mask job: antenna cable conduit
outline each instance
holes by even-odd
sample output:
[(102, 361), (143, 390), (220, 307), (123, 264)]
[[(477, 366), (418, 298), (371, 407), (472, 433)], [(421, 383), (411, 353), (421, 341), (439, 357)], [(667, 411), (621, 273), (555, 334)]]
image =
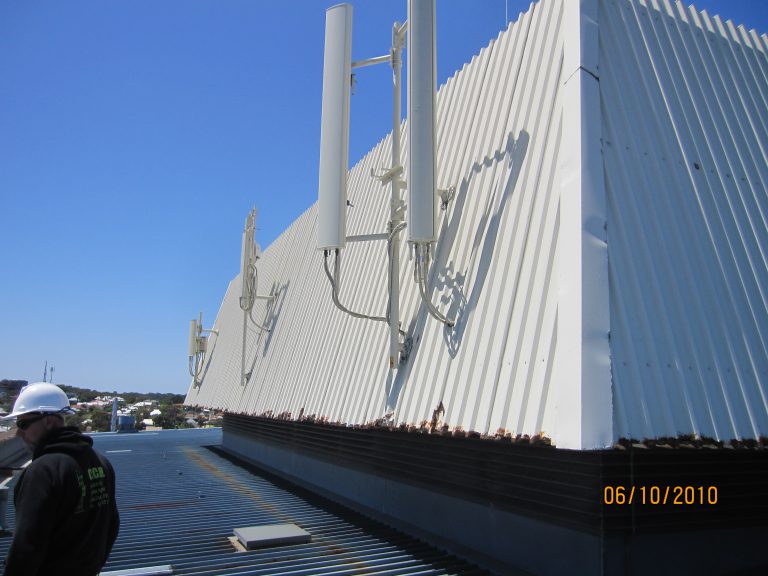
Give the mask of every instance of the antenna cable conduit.
[(338, 292), (338, 281), (340, 269), (340, 251), (338, 248), (334, 250), (334, 272), (332, 276), (329, 268), (328, 261), (329, 250), (324, 250), (324, 269), (332, 288), (332, 299), (337, 308), (357, 318), (384, 322), (388, 322), (388, 318), (367, 315), (355, 312), (348, 309), (339, 301)]
[(447, 319), (444, 315), (439, 312), (427, 295), (427, 263), (429, 246), (418, 242), (415, 246), (415, 274), (422, 300), (426, 306), (429, 313), (432, 317), (451, 328), (455, 325), (455, 322)]

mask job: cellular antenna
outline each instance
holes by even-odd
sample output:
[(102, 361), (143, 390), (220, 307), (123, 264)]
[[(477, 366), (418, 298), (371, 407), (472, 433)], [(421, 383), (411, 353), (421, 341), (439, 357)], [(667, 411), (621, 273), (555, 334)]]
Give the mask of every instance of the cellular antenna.
[[(429, 314), (450, 328), (455, 324), (440, 313), (431, 301), (428, 289), (428, 274), (431, 248), (437, 238), (437, 210), (438, 196), (436, 188), (436, 46), (435, 23), (435, 0), (408, 0), (409, 23), (408, 44), (408, 124), (409, 146), (408, 207), (408, 239), (414, 250), (415, 277), (419, 287), (419, 292)], [(451, 193), (446, 191), (446, 199)]]
[[(435, 119), (436, 72), (435, 59), (435, 0), (408, 0), (409, 21), (402, 24), (395, 22), (392, 28), (392, 45), (389, 54), (358, 61), (351, 61), (352, 7), (345, 3), (326, 10), (326, 19), (318, 208), (318, 249), (323, 251), (324, 269), (330, 284), (333, 303), (342, 311), (360, 319), (387, 323), (389, 327), (389, 367), (393, 370), (407, 361), (412, 345), (412, 338), (400, 328), (400, 234), (408, 227), (408, 240), (413, 246), (416, 266), (415, 273), (421, 296), (430, 314), (448, 326), (453, 326), (430, 302), (427, 294), (430, 247), (436, 241), (438, 191), (446, 206), (452, 197), (452, 188), (444, 192), (436, 190)], [(349, 105), (351, 69), (389, 63), (393, 72), (393, 128), (391, 144), (391, 166), (371, 170), (371, 176), (391, 190), (390, 215), (386, 232), (346, 237), (347, 177), (349, 121)], [(388, 301), (385, 315), (377, 316), (352, 311), (340, 302), (341, 255), (346, 242), (386, 240), (388, 267)], [(406, 187), (401, 162), (401, 101), (402, 55), (407, 34), (408, 42), (408, 95), (409, 164), (408, 203), (404, 203), (400, 193)]]
[(218, 341), (218, 330), (212, 329), (208, 330), (203, 328), (202, 313), (200, 313), (199, 320), (194, 319), (190, 321), (189, 332), (188, 350), (189, 372), (193, 379), (193, 385), (196, 387), (201, 385), (205, 374), (205, 362), (207, 354), (210, 363), (210, 357), (213, 352), (213, 348), (208, 354), (208, 337), (203, 333), (212, 333), (216, 335)]
[(329, 8), (326, 12), (320, 155), (317, 249), (323, 250), (343, 248), (346, 243), (346, 220), (349, 120), (351, 80), (352, 8), (351, 4), (340, 4)]
[(409, 148), (408, 171), (408, 241), (414, 243), (433, 243), (436, 239), (436, 211), (437, 200), (435, 186), (435, 93), (436, 89), (435, 54), (435, 0), (409, 0), (408, 7), (408, 134)]
[(258, 273), (257, 262), (262, 254), (259, 246), (255, 241), (256, 220), (257, 212), (255, 206), (247, 216), (243, 232), (242, 243), (241, 270), (241, 293), (239, 304), (244, 313), (243, 318), (243, 330), (241, 364), (241, 384), (245, 385), (247, 378), (245, 371), (246, 348), (248, 321), (264, 332), (270, 331), (263, 323), (256, 322), (253, 317), (254, 304), (257, 299), (265, 299), (269, 301), (267, 309), (267, 317), (269, 314), (274, 295), (258, 295)]

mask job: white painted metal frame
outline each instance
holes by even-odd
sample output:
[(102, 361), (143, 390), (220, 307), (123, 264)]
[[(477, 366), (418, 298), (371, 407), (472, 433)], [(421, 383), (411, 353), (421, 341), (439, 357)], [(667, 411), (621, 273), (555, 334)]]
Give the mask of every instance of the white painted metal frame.
[(599, 448), (608, 446), (613, 442), (609, 337), (610, 327), (609, 311), (607, 226), (601, 145), (601, 110), (599, 86), (598, 38), (599, 33), (597, 0), (578, 0), (564, 3), (563, 124), (560, 172), (561, 182), (559, 256), (558, 349), (555, 363), (556, 379), (559, 383), (556, 405), (556, 437), (567, 439), (559, 445), (569, 448)]

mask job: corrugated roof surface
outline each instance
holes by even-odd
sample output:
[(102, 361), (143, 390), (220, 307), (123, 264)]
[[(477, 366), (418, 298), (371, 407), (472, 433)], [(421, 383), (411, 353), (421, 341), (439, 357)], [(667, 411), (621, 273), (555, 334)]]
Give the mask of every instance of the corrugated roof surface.
[[(209, 429), (95, 435), (95, 446), (109, 457), (115, 468), (118, 481), (118, 503), (121, 515), (120, 533), (104, 572), (171, 565), (175, 574), (270, 574), (326, 575), (331, 574), (441, 575), (454, 574), (479, 575), (485, 572), (391, 529), (309, 495), (297, 493), (249, 471), (218, 455), (203, 446), (221, 444), (221, 429)], [(228, 540), (234, 528), (281, 523), (294, 523), (312, 534), (312, 542), (238, 553)], [(0, 538), (0, 556), (5, 557), (11, 538)], [(8, 517), (13, 521), (13, 507), (11, 503)]]
[[(442, 86), (438, 95), (438, 186), (455, 186), (458, 194), (442, 217), (431, 283), (430, 297), (457, 326), (450, 332), (427, 315), (413, 279), (406, 245), (401, 255), (401, 318), (415, 344), (409, 362), (394, 373), (388, 370), (387, 326), (350, 317), (334, 308), (315, 243), (316, 209), (314, 205), (266, 250), (259, 264), (262, 293), (272, 287), (278, 292), (269, 335), (249, 329), (246, 363), (254, 369), (246, 387), (240, 385), (243, 313), (238, 306), (239, 278), (231, 282), (215, 324), (219, 331), (202, 386), (188, 390), (187, 402), (240, 413), (312, 415), (347, 424), (367, 423), (393, 411), (393, 423), (420, 424), (443, 402), (443, 422), (477, 432), (551, 433), (557, 446), (596, 447), (608, 438), (701, 434), (724, 440), (768, 435), (768, 106), (768, 38), (669, 1), (594, 0), (580, 4), (597, 14), (599, 104), (588, 101), (589, 136), (602, 135), (590, 158), (601, 157), (605, 191), (594, 192), (598, 207), (605, 196), (605, 214), (564, 215), (563, 197), (580, 210), (583, 196), (572, 197), (570, 161), (590, 145), (567, 133), (581, 105), (564, 87), (572, 76), (594, 72), (564, 60), (564, 38), (578, 37), (580, 28), (564, 16), (564, 0), (541, 0)], [(387, 302), (384, 244), (352, 242), (343, 253), (341, 300), (353, 310), (382, 316)], [(389, 135), (350, 171), (349, 235), (385, 231), (389, 194), (371, 176), (371, 170), (389, 166)], [(607, 280), (570, 265), (578, 244), (607, 270)], [(607, 315), (610, 307), (610, 358), (602, 323), (589, 320)], [(589, 53), (594, 27), (581, 31), (584, 50)], [(560, 307), (577, 282), (581, 282), (566, 311)], [(591, 362), (599, 378), (575, 371)], [(258, 302), (254, 318), (266, 317), (265, 302)], [(600, 434), (580, 437), (588, 426)], [(609, 294), (596, 303), (593, 294)]]
[[(438, 96), (438, 185), (457, 187), (456, 199), (442, 216), (431, 295), (437, 306), (458, 323), (452, 334), (428, 317), (417, 293), (406, 245), (401, 253), (402, 325), (415, 339), (410, 364), (391, 374), (388, 368), (388, 331), (384, 324), (352, 318), (334, 308), (322, 266), (322, 254), (314, 249), (316, 214), (314, 205), (263, 253), (259, 270), (262, 293), (272, 286), (280, 287), (271, 333), (262, 336), (249, 332), (248, 364), (254, 363), (253, 374), (246, 388), (239, 385), (243, 312), (238, 307), (239, 277), (230, 286), (216, 321), (219, 336), (201, 387), (189, 391), (187, 402), (238, 412), (312, 414), (347, 423), (364, 423), (394, 410), (398, 422), (418, 423), (429, 418), (440, 401), (444, 402), (446, 423), (484, 432), (503, 427), (511, 430), (536, 432), (547, 429), (549, 384), (556, 325), (556, 290), (552, 289), (557, 238), (557, 183), (560, 78), (562, 53), (561, 2), (555, 0), (529, 11), (442, 86)], [(351, 243), (343, 254), (341, 300), (353, 310), (383, 315), (386, 304), (386, 246), (380, 243)], [(370, 175), (371, 169), (388, 166), (390, 143), (389, 135), (350, 171), (348, 235), (385, 231), (388, 214), (388, 194)], [(264, 303), (253, 316), (264, 318)]]
[(754, 438), (768, 433), (768, 162), (768, 38), (677, 3), (600, 0), (600, 78), (608, 216), (608, 236), (611, 295), (611, 338), (616, 436), (636, 438), (694, 433), (721, 439)]

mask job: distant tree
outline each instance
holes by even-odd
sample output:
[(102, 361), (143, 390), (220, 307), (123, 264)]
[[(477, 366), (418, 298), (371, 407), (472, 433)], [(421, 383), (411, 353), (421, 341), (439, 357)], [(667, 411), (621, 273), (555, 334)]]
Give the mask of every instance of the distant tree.
[(29, 383), (25, 380), (12, 380), (4, 379), (0, 381), (0, 408), (4, 412), (10, 412), (17, 397), (21, 389)]
[(160, 426), (164, 429), (176, 429), (184, 426), (185, 422), (185, 415), (183, 410), (172, 404), (166, 404), (160, 406), (161, 415), (153, 417), (156, 426)]
[(28, 384), (28, 381), (24, 380), (16, 380), (2, 379), (0, 382), (0, 390), (8, 391), (9, 392), (18, 393), (22, 388)]
[(111, 430), (111, 411), (95, 409), (90, 415), (92, 422), (92, 431), (107, 432)]
[(70, 414), (65, 416), (65, 426), (74, 426), (82, 430), (85, 428), (82, 423), (86, 418), (83, 414), (83, 412), (76, 412), (78, 413)]
[(88, 389), (65, 385), (60, 385), (60, 388), (70, 397), (77, 397), (79, 401), (84, 402), (93, 401), (98, 396), (104, 395), (104, 393)]

